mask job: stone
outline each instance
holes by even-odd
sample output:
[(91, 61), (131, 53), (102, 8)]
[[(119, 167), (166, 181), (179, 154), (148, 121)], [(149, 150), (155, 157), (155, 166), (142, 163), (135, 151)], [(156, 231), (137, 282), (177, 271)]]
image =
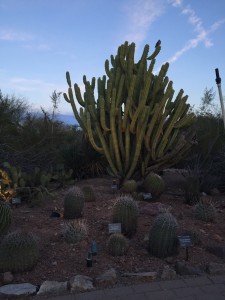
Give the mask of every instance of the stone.
[(14, 278), (14, 277), (11, 272), (5, 272), (3, 275), (3, 282), (4, 284), (8, 284), (12, 282)]
[(211, 253), (220, 258), (225, 259), (225, 243), (211, 243), (206, 246), (206, 250)]
[[(142, 204), (139, 210), (141, 214), (149, 216), (157, 216), (157, 215), (166, 211), (170, 212), (172, 209), (173, 208), (169, 205), (158, 202), (154, 203), (146, 203)], [(139, 205), (141, 204), (140, 202)]]
[(132, 272), (134, 273), (130, 272), (132, 273), (123, 273), (122, 276), (131, 277), (147, 278), (155, 279), (157, 276), (157, 272), (142, 272), (136, 273)]
[(224, 264), (216, 263), (209, 263), (206, 267), (206, 272), (210, 274), (211, 275), (224, 275), (225, 273), (225, 266)]
[(177, 261), (175, 264), (175, 272), (176, 270), (177, 274), (182, 275), (202, 275), (203, 272), (201, 270), (198, 266), (192, 266), (185, 262), (183, 262)]
[(36, 291), (37, 287), (29, 283), (24, 283), (20, 284), (11, 284), (5, 285), (0, 287), (0, 295), (15, 296), (21, 296), (32, 295), (36, 293)]
[(116, 283), (117, 279), (117, 275), (115, 270), (116, 269), (112, 268), (108, 270), (101, 275), (95, 278), (95, 284), (99, 286), (100, 287), (107, 287)]
[(67, 282), (49, 281), (44, 281), (40, 287), (39, 291), (38, 291), (37, 295), (41, 295), (52, 294), (57, 294), (62, 293), (68, 290), (67, 289), (68, 284)]
[(77, 275), (73, 277), (69, 280), (69, 288), (71, 292), (75, 292), (78, 291), (80, 292), (84, 291), (93, 290), (94, 288), (93, 283), (93, 279), (90, 277), (81, 275)]
[(167, 264), (166, 266), (164, 266), (161, 276), (161, 279), (170, 280), (175, 279), (177, 276), (176, 271), (168, 266)]

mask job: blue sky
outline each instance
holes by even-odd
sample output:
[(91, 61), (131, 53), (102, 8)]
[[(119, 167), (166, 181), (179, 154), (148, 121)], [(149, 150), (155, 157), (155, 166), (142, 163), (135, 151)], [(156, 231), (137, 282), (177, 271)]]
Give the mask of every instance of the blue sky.
[[(50, 96), (54, 90), (67, 92), (67, 85), (65, 77), (66, 70), (70, 71), (72, 82), (78, 83), (83, 90), (82, 78), (84, 74), (90, 79), (94, 76), (99, 77), (105, 74), (104, 65), (105, 60), (116, 53), (118, 46), (127, 41), (136, 43), (136, 59), (139, 59), (145, 44), (149, 44), (153, 51), (156, 42), (160, 39), (162, 43), (162, 49), (157, 58), (155, 73), (165, 61), (171, 62), (168, 75), (174, 84), (176, 94), (182, 87), (189, 98), (188, 102), (192, 105), (198, 106), (205, 89), (213, 87), (216, 92), (216, 99), (219, 105), (219, 98), (215, 81), (215, 68), (219, 68), (222, 81), (222, 89), (225, 95), (225, 0), (219, 0), (0, 0), (0, 88), (4, 94), (13, 94), (26, 99), (35, 108), (43, 107), (47, 110), (51, 109), (51, 103)], [(59, 108), (60, 113), (73, 113), (70, 105), (61, 97)]]

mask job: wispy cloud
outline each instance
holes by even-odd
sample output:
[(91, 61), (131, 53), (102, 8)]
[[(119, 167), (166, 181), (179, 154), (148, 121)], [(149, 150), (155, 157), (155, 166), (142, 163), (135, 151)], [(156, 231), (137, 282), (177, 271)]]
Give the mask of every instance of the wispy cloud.
[(128, 1), (129, 5), (124, 8), (126, 14), (128, 18), (127, 24), (128, 22), (129, 26), (127, 29), (127, 33), (124, 38), (130, 42), (135, 42), (138, 46), (146, 37), (148, 33), (150, 27), (153, 22), (160, 16), (164, 13), (165, 5), (165, 1), (161, 0), (135, 0), (131, 1)]
[(53, 91), (55, 89), (56, 85), (52, 83), (48, 83), (43, 80), (39, 79), (29, 79), (21, 77), (17, 77), (15, 78), (11, 78), (10, 81), (11, 85), (15, 90), (22, 91), (33, 91), (41, 89), (46, 89), (46, 88)]
[(34, 40), (35, 36), (32, 34), (27, 33), (23, 32), (19, 32), (9, 29), (5, 30), (0, 30), (0, 40), (9, 41), (13, 41), (11, 42), (18, 41), (22, 41), (22, 42)]
[(188, 6), (183, 5), (183, 0), (169, 0), (168, 2), (174, 7), (178, 8), (180, 9), (182, 14), (187, 16), (188, 18), (188, 22), (193, 26), (194, 30), (197, 34), (195, 38), (188, 40), (184, 46), (172, 56), (169, 60), (170, 64), (174, 62), (185, 53), (191, 49), (196, 48), (200, 43), (204, 44), (206, 48), (212, 47), (213, 46), (213, 42), (212, 41), (209, 37), (210, 34), (216, 30), (222, 25), (225, 23), (225, 18), (221, 20), (219, 20), (212, 24), (208, 30), (204, 28), (202, 20), (198, 17), (196, 13), (188, 4)]

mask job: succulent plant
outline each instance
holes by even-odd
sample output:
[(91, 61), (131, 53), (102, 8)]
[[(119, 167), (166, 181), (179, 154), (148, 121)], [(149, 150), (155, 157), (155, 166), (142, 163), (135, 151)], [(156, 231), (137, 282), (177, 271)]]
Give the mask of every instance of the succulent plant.
[(121, 223), (122, 232), (126, 235), (130, 237), (135, 233), (137, 228), (138, 212), (138, 206), (136, 202), (131, 195), (122, 195), (117, 198), (113, 208), (113, 222), (116, 223)]
[(136, 181), (134, 180), (126, 180), (123, 184), (121, 190), (122, 192), (127, 193), (133, 193), (137, 191), (138, 185)]
[(214, 206), (211, 202), (207, 202), (201, 201), (194, 206), (194, 214), (197, 219), (207, 222), (214, 222), (216, 218), (216, 210)]
[(85, 201), (86, 202), (94, 202), (96, 200), (94, 191), (91, 186), (84, 186), (83, 188), (82, 186), (82, 191), (84, 195)]
[(84, 201), (85, 201), (84, 195), (82, 191), (79, 187), (76, 186), (70, 189), (69, 189), (65, 196), (64, 201), (64, 218), (69, 219), (73, 219), (81, 217), (84, 205)]
[(86, 238), (88, 234), (88, 226), (86, 220), (74, 220), (66, 223), (64, 223), (63, 234), (64, 237), (66, 242), (69, 243), (77, 243), (82, 240)]
[(177, 251), (178, 241), (176, 232), (177, 230), (178, 225), (176, 219), (171, 213), (167, 212), (159, 215), (158, 215), (153, 223), (151, 230), (150, 229), (149, 240), (148, 249), (149, 253), (157, 257), (162, 258), (170, 256), (176, 253)]
[(107, 245), (109, 253), (114, 256), (120, 256), (124, 255), (127, 251), (129, 246), (129, 243), (126, 237), (122, 234), (118, 233), (115, 233), (111, 235), (108, 240)]
[(27, 271), (31, 270), (37, 262), (39, 254), (37, 243), (33, 235), (27, 232), (20, 231), (16, 231), (8, 234), (3, 239), (0, 245), (0, 258), (1, 256), (0, 265), (0, 272), (5, 272), (9, 271), (15, 273)]
[(10, 207), (4, 204), (1, 204), (0, 202), (0, 235), (6, 232), (8, 229), (11, 223), (12, 218), (11, 209)]
[(145, 192), (153, 194), (152, 195), (153, 199), (158, 199), (164, 191), (165, 189), (165, 183), (162, 177), (155, 173), (151, 172), (146, 177), (142, 185), (142, 188)]
[(199, 178), (194, 176), (188, 176), (185, 180), (184, 187), (184, 191), (185, 203), (191, 205), (193, 205), (200, 201), (200, 187)]

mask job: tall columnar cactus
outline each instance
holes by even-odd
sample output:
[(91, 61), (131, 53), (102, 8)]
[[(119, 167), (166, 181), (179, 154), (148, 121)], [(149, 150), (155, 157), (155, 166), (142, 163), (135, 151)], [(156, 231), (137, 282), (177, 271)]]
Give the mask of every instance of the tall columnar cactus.
[(66, 194), (64, 200), (64, 218), (69, 219), (73, 219), (81, 217), (84, 205), (84, 201), (85, 201), (84, 195), (80, 188), (75, 186), (76, 187), (71, 188)]
[(116, 223), (121, 223), (122, 231), (123, 233), (129, 237), (130, 237), (135, 233), (137, 228), (138, 210), (138, 206), (132, 196), (124, 195), (117, 198), (113, 208), (113, 222)]
[(155, 220), (150, 231), (148, 249), (149, 253), (157, 257), (162, 258), (170, 256), (176, 253), (178, 243), (177, 240), (176, 229), (177, 231), (177, 222), (174, 216), (167, 212), (159, 215), (158, 216)]
[[(109, 173), (115, 176), (120, 176), (125, 180), (129, 179), (137, 171), (143, 176), (151, 171), (162, 169), (176, 163), (185, 154), (192, 144), (192, 134), (188, 129), (194, 115), (188, 112), (190, 105), (186, 103), (188, 97), (183, 95), (184, 91), (180, 90), (173, 102), (173, 83), (167, 76), (169, 64), (165, 63), (157, 75), (153, 74), (155, 59), (161, 48), (161, 42), (158, 41), (152, 54), (149, 56), (149, 45), (145, 46), (140, 60), (136, 64), (134, 60), (135, 44), (126, 42), (119, 47), (116, 56), (111, 55), (111, 68), (109, 60), (105, 60), (105, 75), (97, 80), (97, 89), (98, 95), (96, 100), (95, 95), (96, 78), (92, 78), (91, 83), (84, 75), (83, 80), (85, 88), (83, 96), (77, 83), (72, 86), (69, 72), (65, 73), (69, 88), (68, 93), (64, 93), (65, 100), (71, 104), (75, 117), (84, 131), (87, 132), (90, 142), (95, 150), (105, 155), (109, 165)], [(79, 113), (75, 103), (75, 97), (80, 107)]]
[(0, 202), (0, 235), (6, 232), (8, 229), (11, 223), (12, 216), (11, 212), (11, 208), (8, 206), (4, 204), (1, 204)]
[(142, 185), (142, 189), (143, 188), (145, 192), (151, 193), (153, 197), (153, 199), (158, 199), (163, 192), (164, 192), (165, 188), (165, 183), (162, 177), (155, 173), (151, 172), (146, 177)]
[(37, 262), (39, 254), (37, 243), (33, 236), (29, 233), (20, 231), (16, 232), (12, 232), (5, 236), (0, 245), (0, 272), (6, 272), (8, 271), (17, 273), (18, 272), (22, 272), (31, 270)]

